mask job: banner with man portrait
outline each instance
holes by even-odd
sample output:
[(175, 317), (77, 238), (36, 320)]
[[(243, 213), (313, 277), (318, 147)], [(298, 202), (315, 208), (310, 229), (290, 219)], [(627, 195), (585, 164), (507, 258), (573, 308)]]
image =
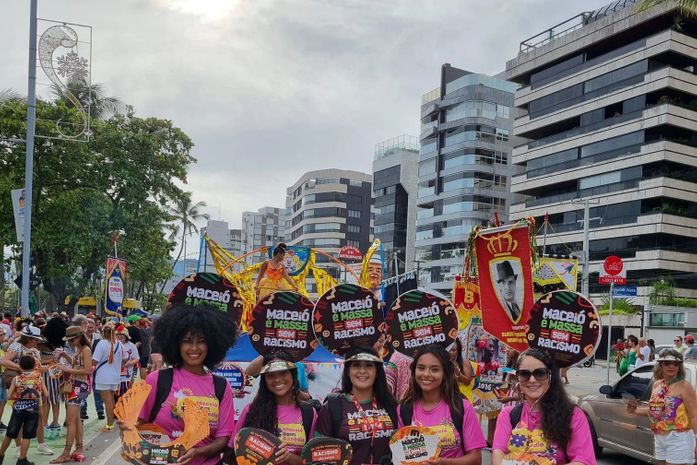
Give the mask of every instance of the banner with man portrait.
[(528, 222), (522, 222), (514, 225), (477, 231), (474, 244), (480, 296), (480, 304), (484, 329), (501, 341), (517, 350), (523, 350), (528, 347), (525, 331), (525, 325), (529, 317), (529, 313), (534, 301), (531, 252)]

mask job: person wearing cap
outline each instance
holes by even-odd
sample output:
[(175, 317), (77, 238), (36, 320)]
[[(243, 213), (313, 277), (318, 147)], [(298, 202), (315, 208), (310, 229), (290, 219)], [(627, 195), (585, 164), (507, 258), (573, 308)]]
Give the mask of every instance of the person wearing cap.
[[(264, 357), (264, 363), (260, 372), (261, 378), (258, 391), (253, 401), (243, 409), (237, 422), (235, 434), (245, 427), (259, 428), (277, 436), (281, 441), (281, 445), (276, 455), (276, 464), (295, 465), (301, 465), (300, 454), (304, 445), (312, 438), (317, 417), (315, 409), (309, 404), (301, 400), (296, 364), (292, 362), (290, 357), (284, 353), (275, 353)], [(306, 425), (304, 419), (310, 420)]]
[[(184, 304), (177, 304), (164, 312), (154, 327), (154, 337), (161, 349), (164, 360), (172, 367), (150, 373), (145, 380), (152, 388), (139, 414), (139, 423), (154, 423), (170, 436), (184, 430), (184, 419), (182, 413), (184, 398), (192, 399), (208, 410), (210, 435), (189, 450), (176, 461), (180, 465), (218, 465), (235, 427), (232, 389), (225, 380), (211, 373), (224, 359), (229, 348), (234, 345), (237, 337), (237, 327), (234, 321), (225, 314), (213, 308), (201, 306), (195, 308)], [(166, 397), (161, 403), (158, 397), (158, 391), (164, 391)], [(120, 428), (126, 427), (122, 423), (118, 423)], [(222, 385), (222, 392), (217, 388)]]
[(344, 440), (350, 443), (353, 449), (350, 465), (390, 463), (391, 459), (389, 440), (397, 427), (396, 402), (388, 388), (382, 360), (372, 347), (355, 347), (347, 351), (343, 369), (340, 394), (331, 394), (320, 410), (315, 429), (315, 436), (326, 436)]
[[(29, 355), (36, 359), (35, 370), (42, 372), (41, 355), (37, 347), (39, 342), (43, 341), (40, 329), (34, 326), (29, 324), (24, 320), (20, 320), (20, 325), (22, 329), (16, 333), (17, 339), (10, 344), (1, 363), (5, 368), (5, 372), (3, 375), (3, 381), (7, 387), (7, 380), (21, 372), (19, 361), (23, 355)], [(53, 451), (45, 442), (43, 422), (39, 422), (37, 430), (37, 443), (38, 441), (37, 453), (41, 455), (54, 455)], [(40, 404), (41, 415), (43, 410)]]
[(127, 322), (127, 328), (131, 342), (138, 348), (139, 352), (142, 345), (142, 332), (137, 323), (142, 319), (137, 315), (133, 314), (128, 317)]
[(411, 368), (411, 379), (410, 386), (400, 403), (398, 410), (400, 427), (412, 425), (430, 427), (437, 433), (440, 439), (439, 443), (441, 451), (439, 457), (429, 461), (452, 465), (473, 465), (481, 463), (481, 449), (487, 446), (475, 412), (470, 402), (461, 395), (458, 389), (454, 366), (447, 351), (441, 346), (433, 344), (421, 347), (417, 350)]
[(515, 273), (510, 261), (505, 260), (496, 264), (496, 268), (497, 276), (496, 281), (498, 290), (498, 294), (503, 308), (512, 323), (517, 323), (521, 315), (521, 309), (516, 297), (518, 275)]
[(685, 370), (683, 364), (683, 355), (680, 351), (668, 348), (661, 351), (654, 369), (654, 380), (651, 396), (648, 403), (641, 403), (636, 400), (629, 400), (626, 407), (628, 412), (640, 415), (648, 415), (654, 435), (654, 456), (656, 460), (671, 464), (691, 464), (695, 463), (696, 445), (695, 436), (697, 432), (697, 396), (695, 390), (689, 381), (685, 379)]
[(695, 340), (693, 335), (689, 334), (684, 337), (684, 341), (687, 348), (684, 353), (684, 360), (697, 360), (697, 347), (695, 347)]
[(123, 354), (122, 359), (120, 385), (116, 395), (117, 399), (125, 393), (130, 388), (134, 375), (135, 367), (139, 362), (140, 359), (137, 346), (130, 340), (129, 330), (125, 326), (119, 325), (116, 329), (116, 337), (122, 345)]
[(549, 352), (541, 349), (534, 348), (523, 351), (519, 356), (515, 368), (523, 403), (516, 406), (504, 407), (498, 417), (492, 446), (491, 465), (501, 465), (505, 463), (548, 463), (582, 465), (596, 465), (596, 461), (591, 433), (587, 418), (583, 411), (571, 401), (562, 384), (558, 368)]
[[(85, 335), (81, 326), (71, 326), (66, 329), (64, 340), (71, 349), (72, 357), (64, 351), (59, 354), (59, 368), (66, 377), (66, 383), (70, 383), (71, 391), (65, 396), (66, 410), (66, 425), (67, 429), (65, 446), (63, 452), (49, 463), (55, 464), (84, 459), (83, 432), (83, 426), (80, 416), (81, 405), (86, 402), (90, 389), (88, 378), (92, 371), (92, 353), (89, 342)], [(71, 449), (75, 443), (75, 450)]]

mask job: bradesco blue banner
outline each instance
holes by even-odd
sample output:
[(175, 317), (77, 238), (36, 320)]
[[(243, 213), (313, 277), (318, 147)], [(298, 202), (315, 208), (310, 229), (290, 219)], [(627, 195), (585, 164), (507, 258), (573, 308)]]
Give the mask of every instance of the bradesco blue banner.
[(105, 313), (111, 316), (124, 316), (122, 307), (125, 287), (124, 284), (127, 264), (125, 260), (120, 259), (113, 257), (108, 257), (107, 261), (106, 270), (105, 303)]

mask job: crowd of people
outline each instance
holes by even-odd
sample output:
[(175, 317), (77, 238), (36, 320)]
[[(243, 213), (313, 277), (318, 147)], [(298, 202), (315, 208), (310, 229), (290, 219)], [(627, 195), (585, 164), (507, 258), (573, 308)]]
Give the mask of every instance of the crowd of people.
[[(472, 404), (472, 388), (478, 367), (464, 358), (462, 345), (457, 343), (447, 349), (437, 345), (421, 347), (413, 358), (392, 355), (390, 362), (384, 362), (383, 337), (372, 347), (354, 347), (345, 356), (340, 384), (326, 399), (310, 399), (304, 366), (281, 351), (265, 355), (251, 364), (248, 373), (259, 376), (259, 390), (235, 422), (234, 396), (228, 382), (212, 373), (236, 340), (238, 330), (230, 318), (215, 310), (178, 305), (166, 311), (151, 329), (149, 320), (135, 316), (124, 319), (98, 319), (91, 315), (37, 315), (30, 319), (12, 320), (9, 314), (0, 322), (3, 380), (0, 390), (0, 415), (11, 400), (4, 441), (0, 444), (0, 465), (9, 446), (16, 441), (18, 465), (30, 465), (26, 452), (35, 438), (38, 454), (55, 455), (50, 464), (82, 460), (84, 447), (82, 420), (87, 418), (87, 403), (94, 402), (98, 417), (105, 420), (102, 431), (128, 427), (114, 418), (114, 403), (139, 377), (152, 387), (139, 416), (139, 424), (154, 423), (172, 438), (184, 431), (183, 397), (191, 397), (209, 408), (210, 435), (179, 458), (179, 465), (216, 465), (235, 462), (231, 455), (236, 432), (246, 427), (259, 428), (279, 437), (282, 442), (275, 459), (276, 465), (301, 465), (300, 452), (309, 439), (323, 435), (348, 441), (353, 449), (351, 465), (392, 463), (389, 439), (400, 426), (427, 426), (440, 436), (440, 457), (428, 460), (426, 465), (474, 465), (482, 462), (482, 449), (490, 448), (492, 464), (527, 463), (539, 459), (546, 463), (594, 465), (593, 441), (586, 417), (565, 393), (563, 376), (547, 352), (539, 350), (511, 351), (506, 365), (504, 385), (495, 393), (505, 406), (491, 424), (486, 438)], [(648, 342), (630, 335), (620, 349), (633, 365), (650, 362), (654, 356), (657, 362), (651, 403), (627, 403), (629, 411), (651, 417), (656, 436), (657, 454), (678, 450), (694, 452), (693, 425), (697, 425), (697, 404), (692, 386), (684, 380), (682, 362), (694, 345), (691, 336), (655, 357)], [(45, 437), (61, 427), (65, 428), (65, 449), (57, 455), (45, 444)], [(675, 416), (664, 415), (668, 403)]]
[(29, 318), (14, 317), (12, 313), (6, 312), (0, 321), (0, 368), (2, 375), (0, 386), (0, 429), (6, 433), (0, 448), (0, 465), (13, 439), (16, 444), (18, 465), (30, 465), (26, 452), (36, 438), (36, 453), (40, 455), (57, 455), (46, 443), (46, 437), (57, 437), (64, 427), (66, 440), (64, 450), (49, 462), (53, 464), (84, 460), (83, 420), (88, 419), (87, 404), (93, 397), (99, 419), (106, 419), (101, 431), (114, 429), (114, 401), (128, 389), (137, 373), (144, 378), (150, 370), (159, 368), (158, 357), (151, 357), (150, 320), (135, 315), (125, 318), (98, 318), (93, 314), (69, 316), (64, 312), (49, 314), (39, 312)]

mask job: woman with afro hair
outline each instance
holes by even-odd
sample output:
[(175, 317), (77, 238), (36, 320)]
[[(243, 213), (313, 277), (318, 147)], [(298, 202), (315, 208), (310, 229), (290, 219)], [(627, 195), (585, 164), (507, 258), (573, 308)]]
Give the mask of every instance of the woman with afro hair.
[[(151, 372), (145, 380), (152, 388), (139, 416), (139, 423), (154, 423), (162, 427), (171, 438), (182, 432), (185, 426), (181, 415), (183, 399), (187, 397), (200, 402), (209, 409), (210, 435), (198, 444), (187, 451), (178, 461), (178, 465), (217, 465), (222, 459), (222, 455), (234, 430), (234, 412), (232, 391), (226, 381), (221, 401), (217, 399), (216, 391), (222, 378), (213, 376), (211, 372), (224, 358), (227, 351), (236, 342), (237, 330), (235, 322), (226, 314), (208, 307), (195, 307), (179, 304), (166, 311), (154, 327), (153, 336), (161, 350), (164, 361), (173, 368)], [(164, 383), (160, 388), (169, 386), (168, 395), (160, 405), (156, 401), (159, 381)]]

